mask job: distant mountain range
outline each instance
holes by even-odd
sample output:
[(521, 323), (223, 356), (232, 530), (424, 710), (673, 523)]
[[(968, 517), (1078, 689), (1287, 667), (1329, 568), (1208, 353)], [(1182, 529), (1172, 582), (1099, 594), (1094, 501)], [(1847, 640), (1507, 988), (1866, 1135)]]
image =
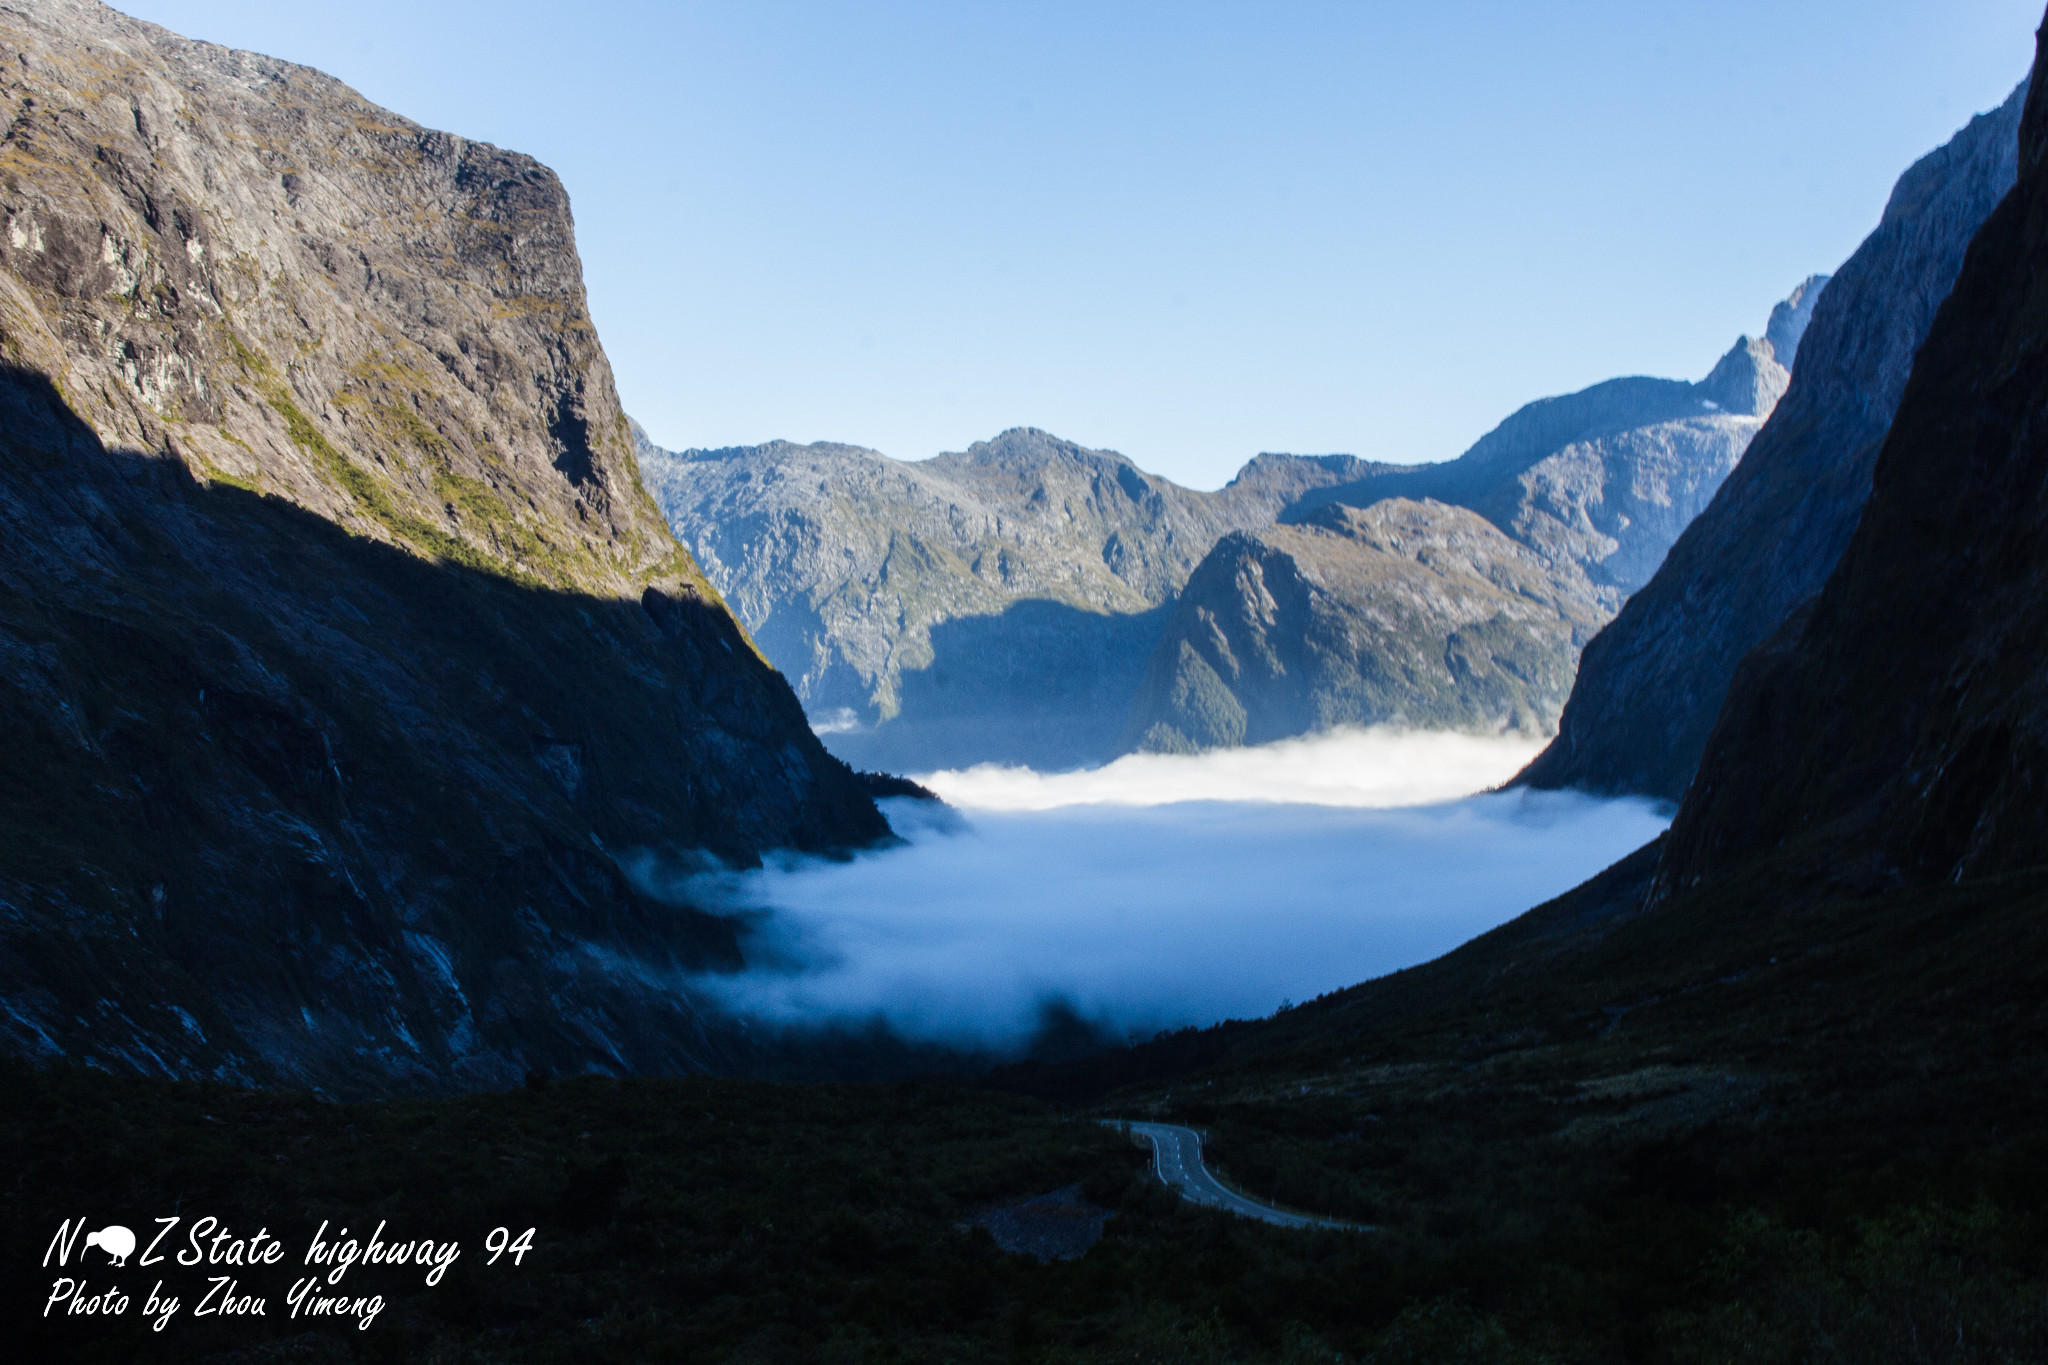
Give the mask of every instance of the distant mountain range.
[(1391, 724), (1478, 731), (1552, 732), (1584, 645), (1653, 570), (1672, 541), (1713, 496), (1777, 402), (1825, 277), (1813, 277), (1773, 312), (1779, 343), (1741, 338), (1701, 383), (1624, 378), (1523, 407), (1454, 462), (1370, 470), (1357, 480), (1307, 490), (1281, 513), (1281, 525), (1226, 537), (1197, 569), (1167, 623), (1123, 732), (1127, 747), (1181, 752), (1282, 738), (1345, 724)]
[[(641, 473), (675, 530), (794, 686), (832, 750), (860, 766), (912, 771), (994, 760), (1070, 768), (1135, 748), (1187, 750), (1277, 738), (1338, 724), (1379, 722), (1547, 733), (1555, 723), (1581, 650), (1716, 491), (1776, 403), (1825, 277), (1813, 277), (1776, 309), (1762, 339), (1741, 338), (1702, 382), (1624, 378), (1522, 408), (1454, 462), (1396, 466), (1345, 456), (1260, 455), (1218, 492), (1196, 492), (1140, 470), (1125, 457), (1020, 428), (961, 452), (905, 463), (856, 446), (787, 444), (668, 453), (636, 434)], [(1300, 602), (1293, 613), (1265, 603), (1267, 568)]]
[(1034, 429), (1016, 429), (960, 452), (909, 464), (855, 446), (773, 444), (670, 454), (638, 436), (641, 476), (676, 529), (799, 695), (835, 751), (864, 767), (905, 771), (992, 759), (1059, 767), (1100, 759), (1112, 747), (1169, 603), (1212, 544), (1232, 530), (1268, 525), (1308, 488), (1358, 479), (1375, 467), (1351, 457), (1261, 456), (1218, 493), (1201, 493), (1146, 474), (1119, 453), (1089, 450)]

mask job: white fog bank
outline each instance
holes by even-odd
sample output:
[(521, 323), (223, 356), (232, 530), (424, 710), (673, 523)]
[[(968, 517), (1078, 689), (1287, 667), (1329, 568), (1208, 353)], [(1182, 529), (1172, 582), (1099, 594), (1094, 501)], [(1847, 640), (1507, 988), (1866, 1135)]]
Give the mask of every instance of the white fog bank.
[(1525, 737), (1352, 728), (1257, 747), (1219, 750), (1197, 755), (1131, 754), (1098, 769), (1056, 774), (992, 765), (921, 775), (917, 779), (956, 807), (985, 810), (1041, 810), (1080, 804), (1150, 805), (1203, 800), (1378, 807), (1417, 805), (1460, 797), (1504, 783), (1537, 755), (1547, 741)]
[(748, 973), (697, 981), (730, 1008), (781, 1024), (884, 1020), (909, 1036), (1001, 1048), (1025, 1039), (1053, 999), (1120, 1034), (1255, 1015), (1435, 957), (1585, 879), (1660, 833), (1667, 816), (1649, 803), (1521, 791), (1406, 806), (1395, 802), (1502, 781), (1534, 751), (1463, 736), (1353, 735), (1188, 758), (1131, 759), (1093, 773), (1043, 776), (1023, 770), (979, 769), (922, 778), (964, 809), (953, 812), (910, 800), (884, 803), (905, 844), (838, 864), (802, 861), (735, 876), (691, 879), (692, 897), (756, 913)]

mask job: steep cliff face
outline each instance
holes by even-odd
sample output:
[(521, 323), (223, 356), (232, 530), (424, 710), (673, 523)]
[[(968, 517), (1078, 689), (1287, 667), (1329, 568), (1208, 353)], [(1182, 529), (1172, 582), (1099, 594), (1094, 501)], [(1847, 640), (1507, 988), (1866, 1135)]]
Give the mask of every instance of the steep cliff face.
[(1594, 610), (1552, 563), (1469, 510), (1391, 498), (1363, 510), (1328, 504), (1308, 523), (1230, 534), (1204, 559), (1175, 606), (1132, 709), (1122, 745), (1157, 752), (1188, 752), (1275, 740), (1347, 724), (1401, 724), (1427, 729), (1543, 731), (1564, 699), (1578, 651), (1598, 624)]
[(2048, 105), (2038, 85), (2028, 94), (2017, 141), (2018, 183), (1979, 230), (1920, 350), (1875, 466), (1870, 497), (1848, 546), (1820, 594), (1743, 661), (1669, 839), (1659, 876), (1665, 890), (1686, 889), (1770, 850), (1814, 842), (1837, 875), (1881, 886), (1902, 879), (1957, 883), (2041, 866), (2048, 856), (2048, 600), (2048, 152)]
[(1209, 547), (1228, 531), (1263, 526), (1306, 488), (1356, 477), (1374, 467), (1351, 457), (1260, 456), (1223, 490), (1205, 494), (1144, 473), (1119, 453), (1086, 449), (1034, 429), (1017, 429), (958, 452), (911, 464), (852, 446), (786, 444), (673, 454), (642, 442), (641, 473), (676, 528), (774, 661), (786, 671), (835, 750), (866, 767), (918, 768), (995, 759), (1064, 767), (1105, 757), (1158, 635), (1162, 611)]
[(32, 0), (0, 14), (0, 217), (0, 512), (7, 552), (0, 560), (0, 870), (0, 1028), (14, 1049), (143, 1070), (307, 1083), (339, 1092), (509, 1082), (528, 1069), (680, 1069), (705, 1064), (717, 1047), (674, 974), (734, 957), (728, 925), (636, 894), (613, 858), (636, 850), (748, 862), (770, 847), (832, 849), (887, 834), (852, 774), (818, 747), (789, 688), (762, 662), (640, 487), (608, 367), (588, 319), (565, 194), (533, 160), (413, 125), (315, 71), (180, 38), (84, 0)]
[(1794, 369), (1797, 355), (1823, 289), (1830, 277), (1816, 274), (1804, 282), (1774, 308), (1767, 325), (1764, 339), (1771, 346), (1773, 357), (1789, 372)]
[(1786, 396), (1711, 505), (1678, 540), (1655, 577), (1589, 646), (1555, 740), (1520, 779), (1538, 787), (1571, 786), (1678, 798), (1691, 778), (1738, 661), (1826, 580), (1850, 538), (1869, 492), (1871, 471), (1917, 351), (1961, 265), (1967, 243), (2013, 182), (2023, 84), (1998, 110), (1980, 117), (1901, 176), (1879, 225), (1821, 293)]

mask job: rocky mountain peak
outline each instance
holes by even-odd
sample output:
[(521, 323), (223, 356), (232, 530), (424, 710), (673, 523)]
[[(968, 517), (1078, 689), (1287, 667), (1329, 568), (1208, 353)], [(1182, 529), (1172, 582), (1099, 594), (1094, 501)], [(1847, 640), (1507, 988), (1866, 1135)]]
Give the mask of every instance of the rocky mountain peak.
[(1038, 428), (1023, 426), (1007, 429), (988, 440), (975, 442), (964, 452), (946, 454), (935, 458), (978, 464), (998, 465), (1013, 469), (1029, 469), (1069, 461), (1131, 463), (1128, 458), (1115, 451), (1091, 449)]
[(1153, 650), (1120, 739), (1124, 748), (1181, 753), (1275, 740), (1343, 725), (1392, 724), (1477, 731), (1544, 730), (1563, 699), (1576, 652), (1597, 621), (1573, 577), (1472, 510), (1428, 499), (1390, 497), (1363, 507), (1324, 503), (1299, 522), (1223, 536), (1190, 577)]
[(1379, 470), (1400, 467), (1380, 464), (1346, 454), (1304, 455), (1262, 452), (1242, 466), (1226, 485), (1227, 488), (1271, 486), (1299, 481), (1308, 470), (1320, 471), (1323, 475), (1341, 480), (1351, 480), (1363, 477)]
[(1775, 359), (1773, 343), (1743, 335), (1695, 388), (1701, 401), (1733, 416), (1767, 417), (1788, 388), (1790, 375), (1787, 369)]
[(1773, 358), (1788, 371), (1794, 368), (1798, 348), (1810, 322), (1823, 289), (1831, 277), (1826, 274), (1814, 274), (1803, 281), (1782, 301), (1774, 307), (1765, 331), (1765, 339), (1771, 346)]

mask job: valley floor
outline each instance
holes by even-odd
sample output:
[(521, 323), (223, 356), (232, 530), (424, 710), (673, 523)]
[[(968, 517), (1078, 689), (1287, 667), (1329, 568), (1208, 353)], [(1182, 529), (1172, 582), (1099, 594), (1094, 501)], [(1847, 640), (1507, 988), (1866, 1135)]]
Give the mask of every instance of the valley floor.
[[(2048, 873), (1873, 890), (1822, 844), (1792, 847), (1707, 891), (1645, 908), (1658, 844), (1442, 959), (1251, 1022), (1184, 1032), (1060, 1065), (1029, 1063), (945, 1084), (805, 1085), (710, 1079), (562, 1079), (504, 1093), (343, 1106), (296, 1094), (9, 1064), (0, 1078), (0, 1197), (11, 1327), (28, 1360), (261, 1361), (1106, 1362), (2023, 1362), (2048, 1358)], [(64, 1267), (43, 1263), (60, 1228), (188, 1229), (207, 1216), (240, 1239), (262, 1228), (290, 1253), (277, 1265), (109, 1264), (98, 1249)], [(1373, 1232), (1273, 1226), (1182, 1201), (1110, 1117), (1201, 1127), (1204, 1161), (1227, 1186)], [(358, 1263), (319, 1292), (354, 1305), (355, 1318), (291, 1317), (289, 1293), (310, 1274), (303, 1248), (323, 1226), (326, 1239), (459, 1242), (445, 1280), (428, 1285), (417, 1267)], [(1046, 1195), (1078, 1217), (1112, 1214), (1086, 1254), (1048, 1261), (1004, 1252), (986, 1229), (991, 1211)], [(196, 1313), (214, 1274), (270, 1311), (236, 1318)], [(113, 1286), (134, 1302), (114, 1317), (60, 1311)], [(153, 1331), (142, 1305), (174, 1294), (183, 1311)], [(48, 1312), (65, 1275), (86, 1285)]]
[[(2042, 1097), (2043, 878), (1843, 902), (1817, 892), (1773, 935), (1736, 899), (1712, 920), (1619, 919), (1597, 903), (1643, 869), (1627, 865), (1441, 962), (1250, 1024), (1178, 1036), (1095, 1064), (998, 1072), (1000, 1084), (1070, 1091), (1068, 1104), (963, 1085), (788, 1085), (708, 1079), (566, 1080), (501, 1094), (340, 1107), (293, 1094), (12, 1066), (0, 1081), (9, 1323), (32, 1360), (1166, 1361), (2015, 1362), (2048, 1357), (2048, 1131)], [(157, 1218), (214, 1216), (241, 1237), (262, 1226), (289, 1247), (284, 1264), (234, 1269), (241, 1291), (270, 1301), (264, 1318), (193, 1318), (209, 1267), (111, 1268), (90, 1251), (89, 1289), (117, 1283), (138, 1305), (116, 1319), (42, 1314), (57, 1270), (38, 1263), (63, 1219), (151, 1230)], [(1090, 1117), (1144, 1113), (1204, 1127), (1217, 1175), (1287, 1206), (1377, 1225), (1373, 1234), (1274, 1227), (1183, 1202), (1153, 1178), (1147, 1152)], [(459, 1239), (462, 1254), (434, 1287), (413, 1268), (357, 1264), (333, 1291), (385, 1296), (373, 1323), (281, 1317), (306, 1241), (324, 1223), (359, 1237)], [(1114, 1216), (1086, 1255), (1048, 1263), (1004, 1253), (973, 1221), (977, 1209), (1073, 1187)], [(1717, 944), (1753, 958), (1673, 991), (1627, 994), (1630, 973), (1668, 974), (1674, 954), (1707, 964)], [(1512, 984), (1546, 943), (1575, 962), (1569, 991)], [(185, 1313), (153, 1333), (139, 1306), (154, 1284), (185, 1299)], [(522, 1263), (487, 1257), (493, 1228), (500, 1245), (535, 1229)]]

